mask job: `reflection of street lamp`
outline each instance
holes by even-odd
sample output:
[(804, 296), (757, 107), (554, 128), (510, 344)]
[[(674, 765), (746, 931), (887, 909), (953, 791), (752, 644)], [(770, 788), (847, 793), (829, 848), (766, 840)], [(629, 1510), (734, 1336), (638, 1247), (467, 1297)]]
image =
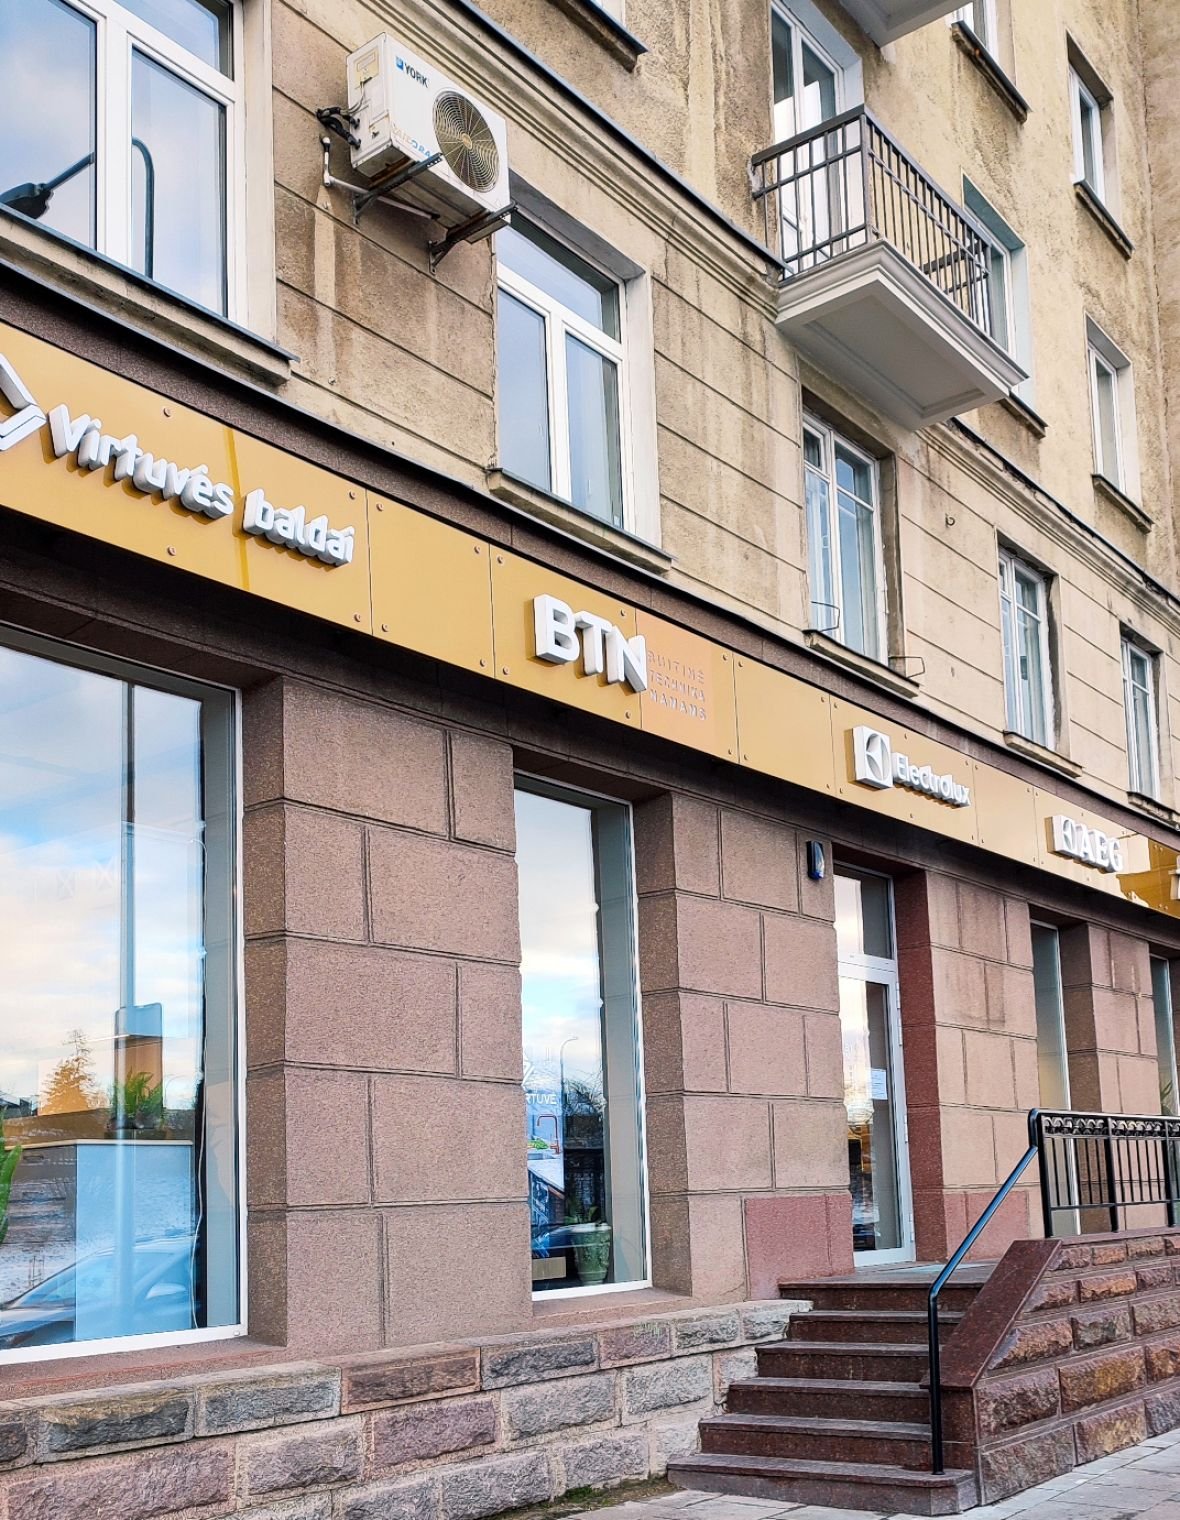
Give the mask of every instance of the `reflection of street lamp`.
[(133, 149), (138, 149), (144, 162), (145, 180), (145, 227), (144, 274), (149, 280), (154, 278), (155, 205), (156, 179), (154, 161), (149, 149), (141, 139), (133, 137), (131, 141)]
[(579, 1036), (571, 1036), (562, 1042), (559, 1048), (559, 1103), (561, 1119), (562, 1141), (562, 1148), (565, 1149), (564, 1133), (565, 1113), (566, 1106), (565, 1099), (564, 1068), (564, 1050), (567, 1044), (577, 1042)]
[(0, 204), (32, 219), (40, 219), (47, 210), (54, 191), (94, 163), (95, 153), (91, 152), (48, 182), (26, 182), (0, 193)]

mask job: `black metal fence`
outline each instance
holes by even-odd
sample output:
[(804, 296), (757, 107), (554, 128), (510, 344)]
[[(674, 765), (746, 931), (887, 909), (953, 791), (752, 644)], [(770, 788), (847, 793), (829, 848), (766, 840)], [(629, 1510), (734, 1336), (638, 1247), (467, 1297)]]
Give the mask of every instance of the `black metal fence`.
[(1028, 1148), (933, 1283), (928, 1294), (928, 1350), (933, 1472), (944, 1471), (939, 1295), (1033, 1161), (1037, 1161), (1045, 1238), (1180, 1224), (1180, 1118), (1161, 1115), (1140, 1116), (1034, 1110), (1028, 1114)]
[(983, 227), (930, 179), (864, 107), (857, 107), (755, 155), (751, 164), (755, 199), (763, 202), (766, 242), (778, 246), (789, 276), (811, 270), (838, 256), (879, 239), (887, 240), (966, 316), (987, 334), (993, 333), (990, 294), (991, 240)]

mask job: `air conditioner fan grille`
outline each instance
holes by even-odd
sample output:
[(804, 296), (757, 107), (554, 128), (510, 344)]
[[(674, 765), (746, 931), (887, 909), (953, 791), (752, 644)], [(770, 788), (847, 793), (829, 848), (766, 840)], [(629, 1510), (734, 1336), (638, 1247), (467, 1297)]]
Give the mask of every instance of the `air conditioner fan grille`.
[(471, 101), (454, 91), (445, 91), (438, 96), (434, 107), (433, 122), (436, 139), (447, 165), (460, 181), (473, 191), (482, 192), (494, 185), (499, 176), (500, 156), (492, 131), (485, 118)]

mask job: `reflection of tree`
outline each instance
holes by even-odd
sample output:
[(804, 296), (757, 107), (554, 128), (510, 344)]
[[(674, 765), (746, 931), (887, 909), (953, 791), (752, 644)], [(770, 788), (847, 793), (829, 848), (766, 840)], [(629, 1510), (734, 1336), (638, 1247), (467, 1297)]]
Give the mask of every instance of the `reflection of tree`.
[(600, 1077), (595, 1081), (573, 1077), (566, 1077), (563, 1089), (563, 1124), (565, 1149), (601, 1149), (603, 1142), (604, 1111), (605, 1107)]
[(74, 1052), (59, 1063), (50, 1076), (39, 1105), (39, 1114), (88, 1112), (103, 1106), (104, 1097), (94, 1078), (92, 1057), (83, 1031), (75, 1028), (68, 1037)]

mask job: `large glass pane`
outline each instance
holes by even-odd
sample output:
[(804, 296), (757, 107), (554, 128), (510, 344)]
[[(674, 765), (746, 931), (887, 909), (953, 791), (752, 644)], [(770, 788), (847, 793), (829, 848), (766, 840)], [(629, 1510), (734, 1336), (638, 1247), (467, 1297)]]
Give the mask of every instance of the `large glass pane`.
[(623, 520), (621, 441), (618, 365), (567, 333), (566, 354), (571, 482), (571, 501), (581, 509), (619, 526)]
[(1102, 190), (1102, 175), (1100, 145), (1100, 119), (1097, 107), (1087, 95), (1079, 91), (1078, 104), (1080, 115), (1080, 127), (1083, 176), (1087, 184), (1100, 195)]
[(157, 29), (208, 65), (228, 75), (232, 73), (232, 12), (229, 0), (119, 0), (125, 8)]
[(781, 142), (795, 135), (799, 129), (796, 123), (792, 28), (783, 16), (776, 11), (772, 16), (772, 60), (774, 127), (775, 139)]
[[(0, 1351), (234, 1324), (238, 1316), (232, 1006), (226, 957), (231, 860), (227, 703), (159, 691), (27, 653), (0, 648), (0, 1098), (0, 1136), (7, 1152), (20, 1151), (7, 1201), (0, 1193)], [(211, 934), (205, 910), (218, 903)]]
[(1127, 666), (1126, 698), (1131, 762), (1130, 777), (1133, 788), (1147, 795), (1155, 795), (1158, 785), (1158, 769), (1157, 746), (1154, 717), (1154, 673), (1150, 656), (1128, 643), (1125, 647)]
[(837, 107), (836, 78), (833, 69), (820, 58), (807, 43), (803, 41), (801, 49), (803, 72), (803, 128), (815, 126), (835, 115)]
[(552, 485), (545, 322), (541, 315), (501, 289), (498, 300), (498, 387), (500, 456), (504, 470), (547, 491)]
[(0, 5), (0, 203), (90, 247), (95, 245), (96, 195), (95, 153), (96, 149), (96, 31), (94, 23), (62, 0), (4, 0)]
[(812, 624), (817, 629), (828, 632), (838, 632), (839, 613), (832, 561), (832, 533), (829, 483), (823, 468), (823, 442), (817, 435), (805, 431), (804, 440), (805, 468), (805, 486)]
[(619, 295), (617, 282), (539, 229), (518, 219), (513, 226), (502, 230), (496, 236), (496, 258), (566, 308), (618, 341), (620, 335)]
[(646, 1278), (637, 1023), (634, 982), (629, 841), (625, 809), (521, 790), (516, 795), (517, 851), (521, 937), (526, 1150), (532, 1239), (532, 1279), (536, 1291), (550, 1291)]
[(890, 1021), (889, 990), (884, 984), (849, 976), (840, 976), (840, 1013), (842, 1026), (850, 1185), (852, 1196), (854, 1250), (896, 1250), (903, 1245), (897, 1142), (899, 1119), (896, 1101)]
[(835, 901), (838, 956), (841, 961), (867, 956), (884, 960), (893, 959), (892, 905), (889, 879), (879, 876), (841, 873), (835, 876)]
[(147, 276), (214, 311), (225, 313), (227, 294), (226, 261), (225, 110), (219, 103), (136, 50), (132, 59), (132, 138), (130, 147), (133, 197), (131, 265)]
[(1014, 339), (1009, 318), (1009, 253), (993, 243), (989, 257), (989, 290), (993, 339), (1005, 350), (1011, 352)]
[(1152, 988), (1160, 1081), (1160, 1112), (1174, 1116), (1180, 1114), (1180, 1093), (1178, 1089), (1176, 1047), (1169, 961), (1154, 956), (1151, 961)]
[(1120, 479), (1117, 380), (1114, 372), (1095, 355), (1092, 360), (1095, 372), (1095, 421), (1099, 454), (1098, 463), (1101, 474), (1117, 485)]
[(1021, 718), (1020, 731), (1039, 745), (1049, 742), (1046, 729), (1045, 678), (1040, 620), (1024, 608), (1018, 608), (1017, 615), (1018, 654), (1020, 677)]
[(838, 490), (837, 494), (840, 553), (842, 618), (840, 637), (846, 645), (872, 658), (879, 657), (879, 598), (876, 566), (875, 515), (869, 507)]
[(1058, 931), (1053, 927), (1034, 923), (1031, 928), (1034, 968), (1034, 981), (1040, 1102), (1042, 1107), (1052, 1110), (1068, 1110), (1070, 1105), (1070, 1088), (1067, 1057), (1060, 952)]

